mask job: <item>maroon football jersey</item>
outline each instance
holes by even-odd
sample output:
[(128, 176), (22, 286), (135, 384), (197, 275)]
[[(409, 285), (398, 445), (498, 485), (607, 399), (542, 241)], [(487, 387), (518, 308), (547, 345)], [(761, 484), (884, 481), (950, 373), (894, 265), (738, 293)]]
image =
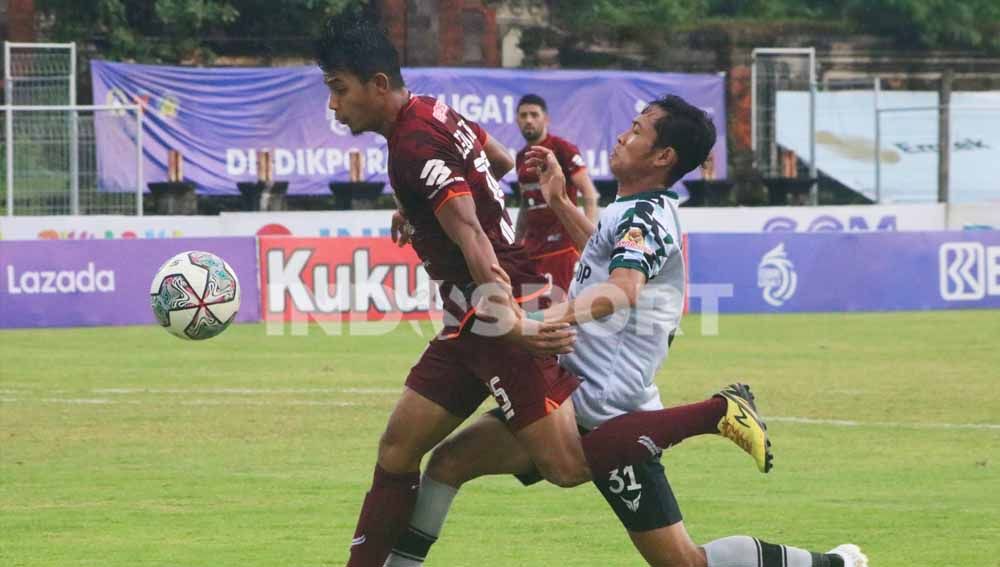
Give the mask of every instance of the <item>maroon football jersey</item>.
[[(524, 227), (523, 244), (530, 258), (566, 249), (572, 249), (574, 245), (570, 236), (543, 198), (536, 172), (527, 170), (525, 154), (530, 149), (530, 145), (519, 151), (516, 157), (516, 166), (521, 196), (520, 215), (526, 215), (523, 221)], [(538, 144), (553, 151), (566, 178), (566, 188), (570, 201), (576, 204), (578, 188), (571, 181), (572, 174), (586, 167), (577, 147), (562, 138), (550, 134)]]
[(388, 141), (389, 156), (388, 167), (390, 181), (405, 216), (414, 229), (411, 242), (432, 279), (440, 281), (446, 310), (460, 321), (466, 320), (470, 310), (474, 283), (461, 250), (448, 236), (434, 214), (450, 199), (465, 195), (473, 197), (479, 222), (492, 244), (501, 266), (511, 277), (516, 296), (534, 295), (548, 281), (538, 274), (523, 248), (514, 244), (514, 230), (504, 207), (504, 194), (490, 171), (491, 165), (483, 148), (488, 136), (480, 126), (455, 112), (443, 102), (429, 96), (412, 96), (400, 112), (393, 132)]

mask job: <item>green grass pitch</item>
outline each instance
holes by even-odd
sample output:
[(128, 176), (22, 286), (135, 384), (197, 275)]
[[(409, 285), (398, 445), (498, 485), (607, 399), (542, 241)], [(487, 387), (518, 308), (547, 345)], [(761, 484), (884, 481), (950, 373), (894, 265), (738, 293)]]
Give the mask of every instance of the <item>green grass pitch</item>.
[[(0, 566), (129, 567), (332, 566), (344, 564), (356, 516), (371, 477), (377, 441), (406, 374), (427, 341), (406, 325), (387, 335), (331, 336), (314, 326), (308, 336), (268, 336), (263, 325), (237, 326), (207, 343), (186, 343), (154, 327), (104, 328), (0, 332)], [(775, 443), (775, 471), (761, 476), (746, 455), (721, 438), (701, 437), (669, 450), (664, 463), (696, 542), (739, 533), (822, 551), (849, 540), (863, 546), (875, 567), (1000, 567), (1000, 311), (934, 313), (723, 316), (716, 336), (703, 336), (699, 317), (689, 317), (659, 380), (666, 404), (696, 401), (736, 378), (752, 383)], [(428, 566), (533, 565), (622, 566), (643, 564), (593, 486), (565, 490), (546, 485), (523, 489), (511, 478), (480, 479), (463, 489)]]

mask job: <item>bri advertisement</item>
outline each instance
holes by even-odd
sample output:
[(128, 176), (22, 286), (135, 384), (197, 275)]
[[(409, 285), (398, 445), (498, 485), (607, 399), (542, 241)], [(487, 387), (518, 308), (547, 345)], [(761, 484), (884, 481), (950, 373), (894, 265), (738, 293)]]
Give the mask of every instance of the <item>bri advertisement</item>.
[[(693, 234), (689, 236), (691, 282), (693, 286), (716, 284), (729, 287), (726, 293), (718, 294), (718, 310), (723, 313), (830, 312), (1000, 308), (1000, 231), (901, 233), (883, 232), (825, 234), (780, 233), (758, 234)], [(705, 307), (694, 297), (690, 309), (698, 313)]]
[(236, 238), (64, 241), (20, 241), (0, 242), (0, 328), (60, 327), (73, 326), (150, 324), (156, 323), (150, 307), (149, 287), (159, 267), (174, 255), (187, 250), (201, 250), (211, 252), (226, 260), (237, 274), (241, 288), (241, 305), (236, 322), (255, 322), (260, 320), (259, 293), (255, 238)]

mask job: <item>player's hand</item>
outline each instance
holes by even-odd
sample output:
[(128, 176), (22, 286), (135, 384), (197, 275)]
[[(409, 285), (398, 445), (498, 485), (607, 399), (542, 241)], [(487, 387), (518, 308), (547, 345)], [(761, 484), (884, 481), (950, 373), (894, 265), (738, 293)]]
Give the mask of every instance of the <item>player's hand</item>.
[(524, 315), (523, 310), (513, 297), (513, 290), (510, 277), (503, 268), (496, 264), (491, 264), (491, 270), (496, 278), (492, 283), (484, 285), (480, 289), (481, 296), (476, 305), (476, 317), (487, 322), (495, 324), (506, 331), (513, 327)]
[(410, 242), (413, 232), (413, 228), (406, 219), (404, 215), (400, 211), (396, 211), (392, 216), (391, 227), (391, 240), (400, 247), (403, 247)]
[(537, 356), (546, 356), (571, 353), (576, 339), (576, 331), (567, 323), (561, 322), (557, 323), (536, 321), (531, 319), (522, 318), (508, 336), (510, 340)]
[(551, 150), (542, 146), (532, 146), (526, 153), (526, 165), (529, 171), (537, 174), (544, 199), (549, 203), (562, 199), (567, 198), (566, 189), (566, 179), (555, 155)]
[(520, 346), (536, 356), (546, 356), (572, 353), (576, 337), (576, 331), (567, 323), (542, 322), (528, 319), (524, 310), (513, 297), (511, 280), (508, 273), (499, 266), (494, 264), (490, 267), (496, 278), (489, 293), (485, 294), (476, 304), (476, 316), (502, 332), (504, 338)]

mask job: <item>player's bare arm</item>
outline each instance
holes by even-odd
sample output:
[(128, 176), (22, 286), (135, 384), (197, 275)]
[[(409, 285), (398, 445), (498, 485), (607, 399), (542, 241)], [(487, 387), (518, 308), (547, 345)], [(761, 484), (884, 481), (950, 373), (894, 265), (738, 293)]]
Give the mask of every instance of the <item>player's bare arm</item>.
[(543, 196), (551, 209), (568, 232), (576, 249), (581, 252), (595, 230), (595, 223), (589, 218), (570, 200), (566, 191), (566, 180), (554, 152), (542, 146), (533, 146), (526, 154), (528, 167), (537, 171), (540, 186)]
[[(498, 310), (509, 313), (522, 311), (513, 298), (511, 279), (500, 267), (491, 243), (482, 228), (475, 213), (475, 204), (470, 195), (460, 195), (445, 202), (435, 214), (445, 232), (461, 249), (474, 281), (479, 285), (490, 284), (496, 286), (483, 296)], [(575, 340), (575, 332), (569, 329), (569, 324), (560, 322), (548, 323), (532, 321), (521, 326), (521, 335), (528, 337), (521, 342), (529, 351), (556, 354), (572, 352), (572, 345)], [(511, 320), (508, 316), (501, 324)], [(487, 311), (483, 316), (492, 317)]]
[(472, 277), (476, 284), (495, 283), (498, 279), (491, 267), (498, 263), (493, 247), (487, 235), (483, 230), (476, 215), (475, 203), (471, 195), (460, 195), (446, 201), (435, 213), (441, 226), (450, 239), (458, 245), (462, 252)]
[(596, 224), (598, 219), (599, 211), (598, 203), (599, 199), (599, 194), (590, 177), (586, 169), (584, 168), (578, 170), (571, 175), (571, 180), (574, 185), (580, 189), (583, 206), (584, 214), (592, 224)]
[(492, 136), (488, 136), (483, 148), (491, 165), (490, 169), (495, 179), (500, 180), (515, 167), (515, 160), (501, 143)]
[(635, 306), (640, 293), (646, 282), (646, 275), (640, 270), (624, 267), (613, 269), (606, 283), (590, 286), (570, 301), (556, 304), (540, 312), (536, 317), (547, 323), (567, 323), (571, 325), (577, 325), (606, 317), (619, 310)]
[[(528, 350), (537, 355), (564, 354), (572, 351), (572, 341), (566, 340), (569, 327), (604, 318), (619, 310), (635, 306), (641, 291), (646, 283), (646, 276), (642, 271), (626, 267), (620, 267), (612, 271), (607, 282), (591, 286), (569, 301), (555, 304), (542, 311), (529, 315), (517, 306), (511, 307), (495, 301), (482, 301), (476, 309), (511, 329), (508, 338), (519, 343)], [(510, 277), (498, 264), (490, 268), (503, 285), (510, 285)]]

